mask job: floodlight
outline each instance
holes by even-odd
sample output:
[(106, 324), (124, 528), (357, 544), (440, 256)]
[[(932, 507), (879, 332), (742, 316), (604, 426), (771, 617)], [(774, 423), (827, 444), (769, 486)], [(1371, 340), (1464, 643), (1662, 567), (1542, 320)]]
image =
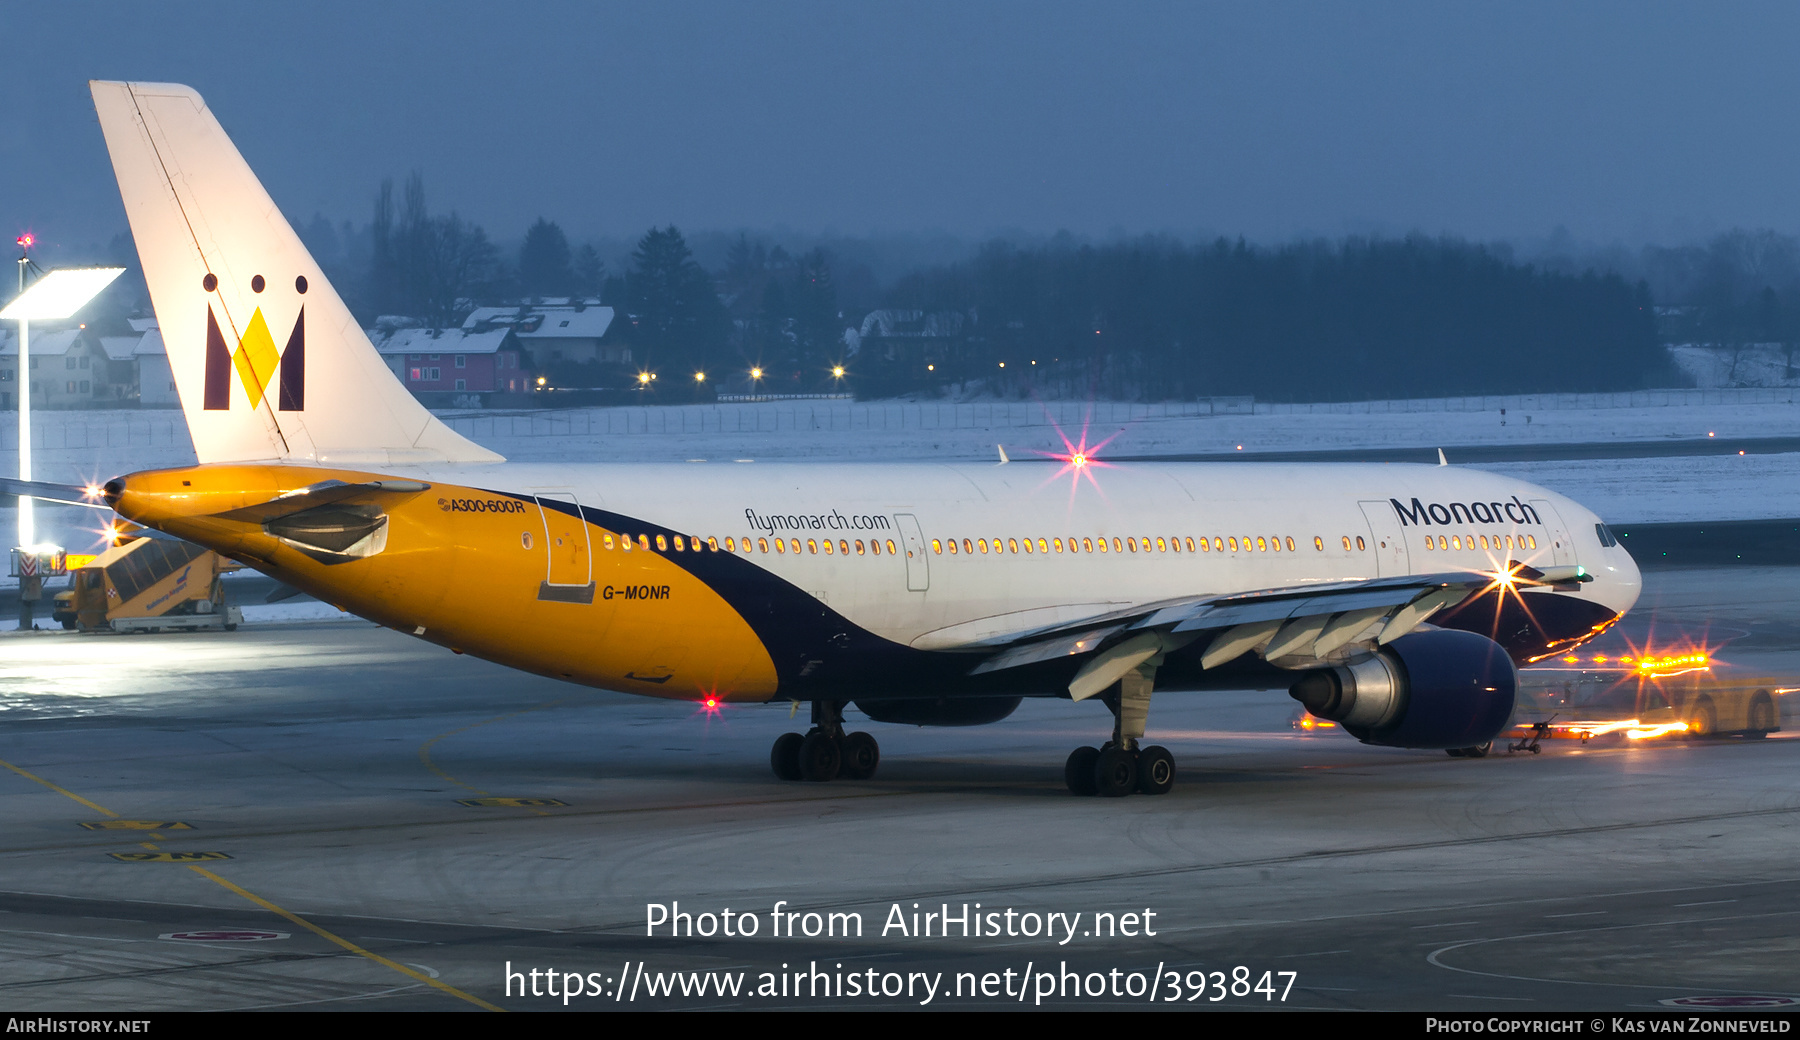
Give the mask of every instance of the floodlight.
[(54, 270), (44, 275), (0, 311), (0, 320), (53, 320), (69, 318), (126, 270), (116, 267), (62, 269)]
[[(45, 274), (0, 311), (0, 320), (13, 320), (19, 322), (18, 371), (19, 400), (18, 475), (20, 481), (30, 482), (32, 478), (32, 453), (30, 420), (31, 388), (29, 365), (29, 323), (33, 320), (57, 320), (69, 318), (115, 280), (125, 269), (118, 267), (55, 269)], [(25, 548), (35, 546), (35, 527), (31, 496), (22, 494), (18, 497), (18, 545)], [(21, 626), (29, 627), (29, 600), (21, 597)], [(19, 245), (27, 246), (26, 236), (20, 236)]]

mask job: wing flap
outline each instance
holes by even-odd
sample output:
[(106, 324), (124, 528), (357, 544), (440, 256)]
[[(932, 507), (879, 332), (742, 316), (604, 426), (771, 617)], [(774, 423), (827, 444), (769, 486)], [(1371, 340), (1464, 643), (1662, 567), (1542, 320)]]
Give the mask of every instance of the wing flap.
[(974, 668), (970, 674), (980, 674), (1023, 666), (1062, 657), (1079, 655), (1095, 650), (1103, 641), (1126, 628), (1124, 622), (1045, 640), (1013, 647), (987, 658)]
[(1174, 625), (1173, 631), (1180, 632), (1213, 629), (1231, 626), (1304, 617), (1320, 613), (1331, 613), (1377, 606), (1398, 606), (1410, 602), (1424, 591), (1417, 587), (1400, 587), (1362, 592), (1351, 592), (1258, 602), (1212, 606)]
[(1270, 657), (1329, 653), (1352, 641), (1378, 621), (1386, 621), (1376, 640), (1386, 643), (1435, 613), (1494, 583), (1495, 575), (1466, 570), (1282, 588), (1221, 596), (1199, 596), (1090, 617), (1055, 630), (1040, 630), (999, 649), (976, 665), (969, 674), (984, 674), (1102, 650), (1108, 655), (1141, 635), (1159, 634), (1165, 641), (1184, 636), (1183, 644), (1205, 632), (1217, 632), (1203, 655), (1203, 666), (1210, 669), (1251, 651)]

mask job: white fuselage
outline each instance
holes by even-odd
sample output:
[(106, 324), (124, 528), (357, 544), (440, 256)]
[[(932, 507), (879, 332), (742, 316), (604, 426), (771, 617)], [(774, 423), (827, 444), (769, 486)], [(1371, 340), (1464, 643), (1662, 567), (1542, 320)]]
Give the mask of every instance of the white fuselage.
[[(1594, 513), (1563, 496), (1520, 481), (1456, 467), (1364, 464), (1144, 463), (1074, 467), (1052, 463), (946, 464), (727, 463), (515, 465), (424, 468), (415, 474), (507, 493), (563, 498), (612, 515), (621, 535), (635, 534), (630, 524), (685, 534), (684, 542), (735, 553), (811, 595), (871, 634), (919, 649), (946, 649), (1166, 599), (1408, 574), (1580, 564), (1597, 579), (1568, 594), (1622, 616), (1639, 596), (1640, 573), (1624, 549), (1602, 545)], [(626, 551), (594, 539), (593, 559)]]

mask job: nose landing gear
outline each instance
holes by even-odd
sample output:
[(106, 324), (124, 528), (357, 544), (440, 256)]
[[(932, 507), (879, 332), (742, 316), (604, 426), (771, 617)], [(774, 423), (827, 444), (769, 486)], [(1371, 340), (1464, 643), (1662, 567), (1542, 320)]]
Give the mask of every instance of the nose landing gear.
[(826, 782), (839, 778), (866, 780), (872, 778), (878, 766), (880, 754), (878, 742), (867, 732), (844, 733), (841, 701), (814, 701), (812, 707), (813, 727), (804, 735), (792, 732), (784, 734), (775, 741), (771, 751), (771, 768), (779, 779)]

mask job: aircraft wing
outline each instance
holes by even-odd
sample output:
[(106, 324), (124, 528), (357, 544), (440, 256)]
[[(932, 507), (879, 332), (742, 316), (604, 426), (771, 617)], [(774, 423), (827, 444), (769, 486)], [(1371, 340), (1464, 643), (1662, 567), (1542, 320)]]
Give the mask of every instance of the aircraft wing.
[(1065, 657), (1092, 655), (1070, 684), (1071, 695), (1078, 700), (1098, 694), (1146, 660), (1211, 636), (1200, 662), (1204, 668), (1214, 668), (1252, 651), (1268, 659), (1287, 657), (1321, 658), (1352, 642), (1367, 641), (1379, 646), (1407, 633), (1427, 618), (1501, 582), (1520, 587), (1564, 585), (1592, 580), (1579, 566), (1541, 570), (1514, 562), (1507, 573), (1453, 571), (1190, 597), (1136, 607), (1018, 636), (983, 659), (969, 674), (993, 672)]

